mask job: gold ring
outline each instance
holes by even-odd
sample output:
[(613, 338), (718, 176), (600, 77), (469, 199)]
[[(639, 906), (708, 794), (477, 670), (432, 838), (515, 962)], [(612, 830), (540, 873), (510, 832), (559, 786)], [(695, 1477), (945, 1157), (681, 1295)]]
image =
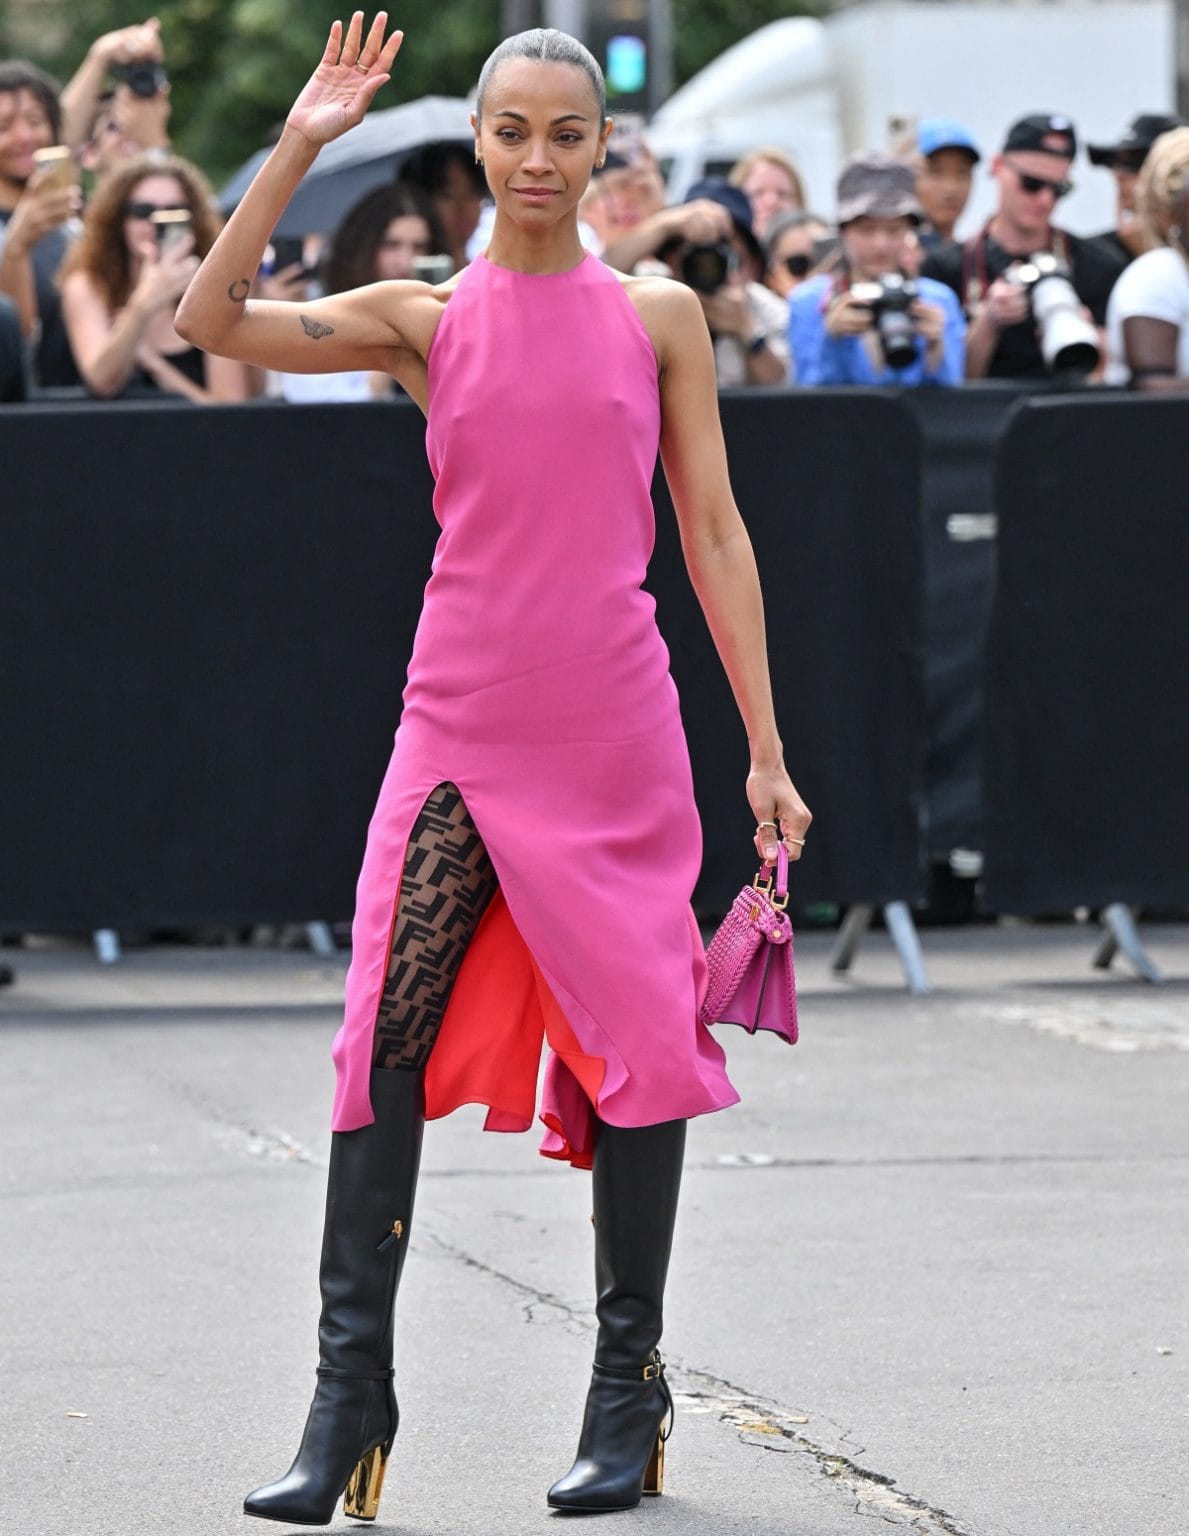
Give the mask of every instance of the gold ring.
[(760, 821), (757, 825), (757, 832), (761, 830), (765, 827), (769, 827), (775, 830), (779, 830), (776, 822), (772, 821)]
[(790, 835), (786, 835), (788, 841), (804, 847), (807, 839), (801, 838), (797, 838)]

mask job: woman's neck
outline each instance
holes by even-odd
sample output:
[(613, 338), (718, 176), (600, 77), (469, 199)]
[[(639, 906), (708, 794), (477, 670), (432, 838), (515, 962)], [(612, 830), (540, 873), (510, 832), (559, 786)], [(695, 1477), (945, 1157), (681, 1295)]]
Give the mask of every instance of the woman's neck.
[(495, 265), (526, 274), (539, 275), (562, 273), (573, 269), (584, 259), (585, 251), (578, 234), (576, 217), (561, 225), (539, 230), (532, 230), (497, 216), (485, 255), (488, 261)]

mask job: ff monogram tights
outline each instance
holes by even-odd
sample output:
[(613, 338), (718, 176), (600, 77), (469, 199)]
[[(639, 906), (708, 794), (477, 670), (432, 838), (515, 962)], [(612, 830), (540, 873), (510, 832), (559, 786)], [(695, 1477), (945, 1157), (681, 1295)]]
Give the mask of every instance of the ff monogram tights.
[(374, 1037), (373, 1064), (377, 1068), (421, 1070), (429, 1059), (462, 959), (498, 883), (493, 866), (457, 787), (443, 782), (430, 794), (415, 823), (407, 846), (386, 981), (378, 1010)]

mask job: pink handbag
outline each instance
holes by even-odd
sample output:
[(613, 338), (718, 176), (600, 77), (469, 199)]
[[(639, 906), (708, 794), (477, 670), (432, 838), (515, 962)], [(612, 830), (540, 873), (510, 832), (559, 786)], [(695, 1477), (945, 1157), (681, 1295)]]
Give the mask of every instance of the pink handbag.
[(793, 932), (786, 910), (788, 895), (788, 855), (784, 844), (779, 844), (775, 871), (764, 865), (751, 884), (741, 890), (707, 948), (708, 985), (701, 1010), (702, 1023), (736, 1023), (754, 1034), (759, 1029), (772, 1031), (793, 1045), (799, 1039), (793, 963)]

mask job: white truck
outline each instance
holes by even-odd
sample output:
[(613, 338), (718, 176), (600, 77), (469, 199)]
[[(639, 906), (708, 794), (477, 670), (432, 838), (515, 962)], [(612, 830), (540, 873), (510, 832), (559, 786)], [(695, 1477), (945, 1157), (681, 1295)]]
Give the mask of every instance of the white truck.
[[(665, 169), (670, 195), (678, 198), (698, 175), (723, 174), (745, 151), (767, 144), (785, 149), (803, 171), (811, 206), (828, 219), (832, 216), (836, 175), (847, 154), (864, 149), (896, 149), (921, 116), (950, 115), (968, 127), (983, 151), (973, 197), (957, 233), (964, 236), (982, 225), (995, 203), (986, 167), (1011, 121), (1030, 112), (1059, 112), (1072, 118), (1082, 141), (1112, 142), (1137, 112), (1175, 110), (1174, 0), (861, 0), (824, 20), (791, 17), (763, 27), (720, 56), (669, 98), (647, 126), (646, 138)], [(1112, 225), (1114, 189), (1110, 175), (1080, 157), (1074, 173), (1076, 190), (1061, 206), (1061, 222), (1078, 233), (1098, 231)]]

